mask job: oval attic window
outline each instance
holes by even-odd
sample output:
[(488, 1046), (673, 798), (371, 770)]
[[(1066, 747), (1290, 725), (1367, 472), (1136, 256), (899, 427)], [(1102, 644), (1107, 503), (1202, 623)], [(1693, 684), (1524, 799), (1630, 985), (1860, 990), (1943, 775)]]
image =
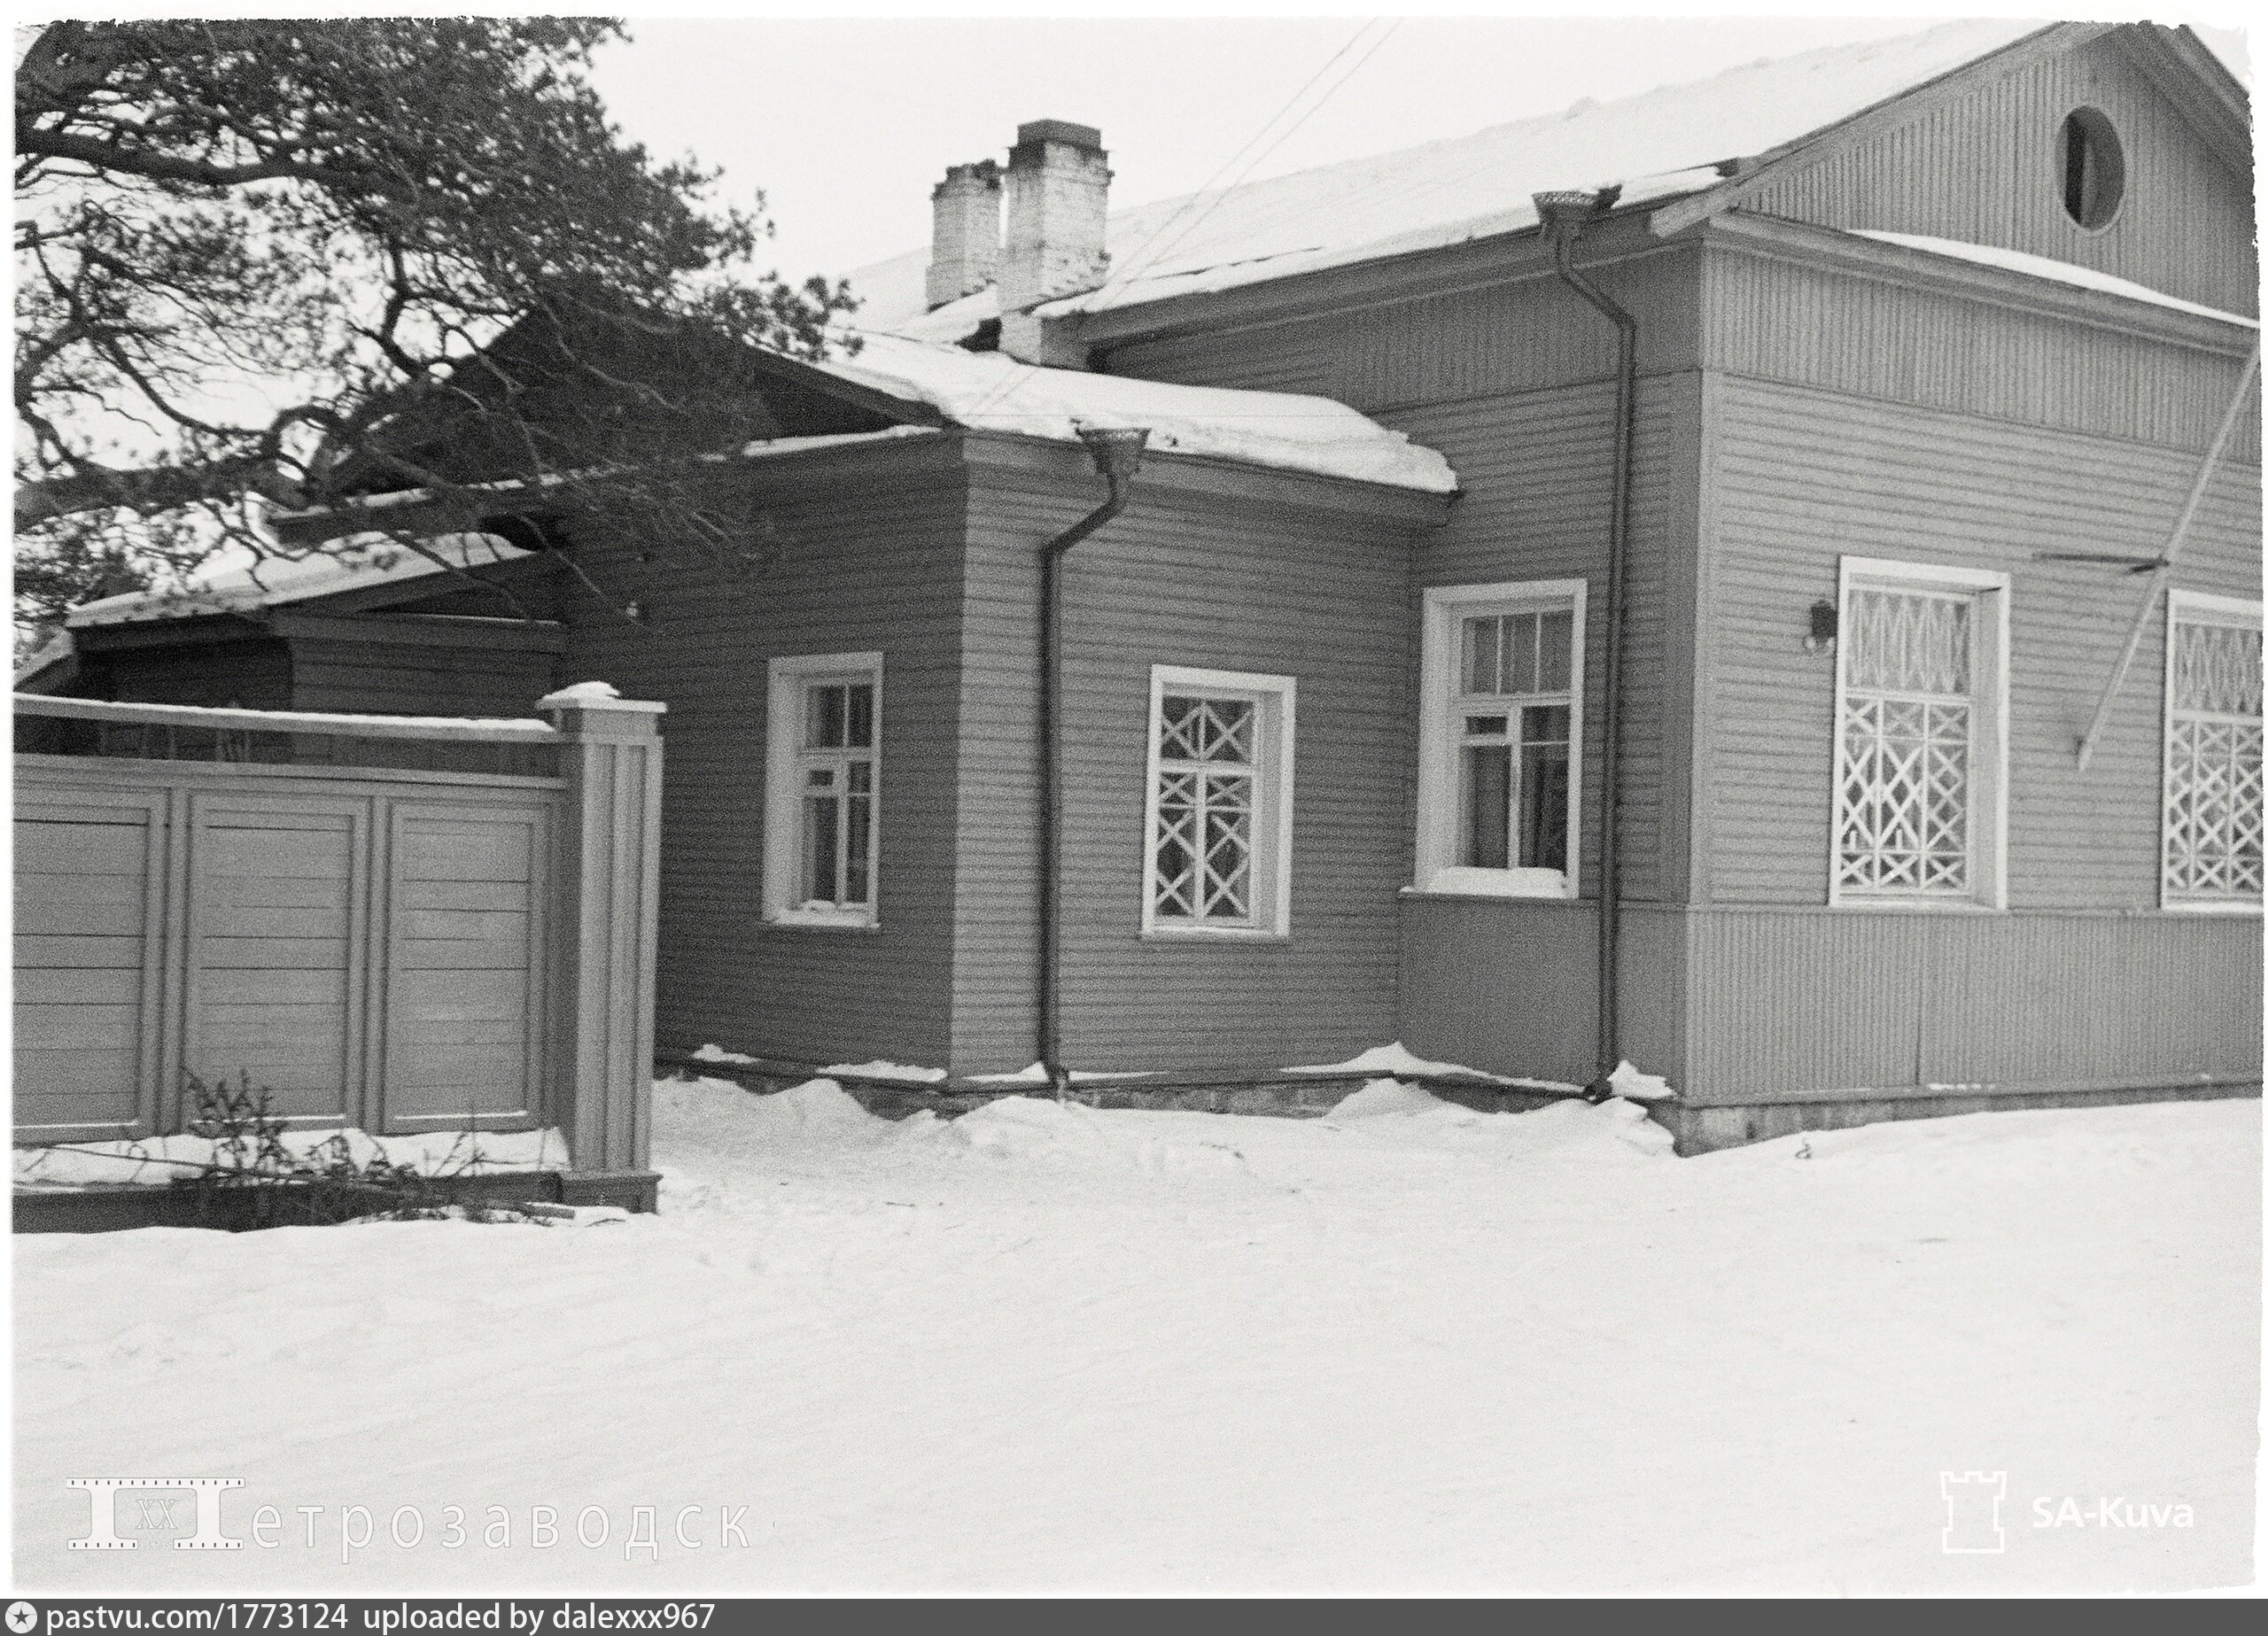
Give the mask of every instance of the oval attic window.
[(2061, 196), (2065, 211), (2082, 229), (2097, 230), (2108, 227), (2116, 216), (2124, 194), (2125, 179), (2123, 150), (2115, 128), (2106, 115), (2091, 107), (2082, 107), (2068, 115), (2062, 127), (2059, 151)]

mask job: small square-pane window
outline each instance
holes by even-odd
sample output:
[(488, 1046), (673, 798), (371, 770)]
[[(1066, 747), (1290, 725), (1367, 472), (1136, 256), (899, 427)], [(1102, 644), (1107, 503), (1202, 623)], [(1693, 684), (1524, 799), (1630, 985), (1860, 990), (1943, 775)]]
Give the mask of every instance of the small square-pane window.
[(872, 924), (877, 896), (880, 655), (854, 654), (774, 661), (771, 668), (770, 746), (768, 749), (765, 895), (767, 917), (776, 921), (827, 926)]
[[(1578, 692), (1578, 593), (1539, 591), (1528, 595), (1514, 594), (1491, 603), (1457, 591), (1430, 593), (1430, 599), (1452, 599), (1440, 614), (1454, 609), (1456, 662), (1446, 702), (1426, 703), (1427, 720), (1445, 723), (1456, 748), (1428, 747), (1421, 787), (1421, 870), (1535, 871), (1515, 884), (1541, 892), (1572, 890), (1570, 841), (1578, 792), (1573, 774)], [(1428, 674), (1438, 675), (1434, 648), (1441, 618), (1428, 615)]]

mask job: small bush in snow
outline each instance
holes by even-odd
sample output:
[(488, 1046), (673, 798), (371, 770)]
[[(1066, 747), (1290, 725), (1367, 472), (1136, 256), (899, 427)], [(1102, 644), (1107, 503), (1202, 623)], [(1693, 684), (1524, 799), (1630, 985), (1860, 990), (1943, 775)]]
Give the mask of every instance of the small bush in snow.
[[(232, 1226), (260, 1228), (291, 1222), (326, 1224), (366, 1218), (394, 1220), (435, 1219), (451, 1212), (438, 1183), (463, 1166), (448, 1166), (431, 1175), (377, 1152), (359, 1159), (344, 1134), (337, 1134), (305, 1152), (295, 1151), (284, 1143), (285, 1120), (275, 1111), (272, 1089), (253, 1087), (245, 1073), (234, 1086), (224, 1079), (211, 1085), (191, 1074), (184, 1078), (197, 1111), (190, 1128), (212, 1141), (212, 1159), (176, 1182), (198, 1191), (207, 1214)], [(485, 1220), (484, 1209), (473, 1205), (465, 1213)], [(477, 1148), (463, 1162), (478, 1159)]]

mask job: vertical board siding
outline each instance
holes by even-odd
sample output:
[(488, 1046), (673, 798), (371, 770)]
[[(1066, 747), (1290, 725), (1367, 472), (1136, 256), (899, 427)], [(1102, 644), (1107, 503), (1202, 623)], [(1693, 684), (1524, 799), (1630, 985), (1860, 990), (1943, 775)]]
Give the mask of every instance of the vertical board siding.
[(1684, 1096), (1697, 1105), (1730, 1105), (1758, 1096), (1842, 1089), (2044, 1085), (2126, 1078), (2138, 1086), (2176, 1084), (2202, 1074), (2257, 1079), (2261, 1070), (2261, 927), (2257, 919), (2088, 914), (1943, 915), (1715, 909), (1692, 917), (1692, 1045)]
[[(881, 473), (866, 487), (751, 498), (751, 538), (769, 552), (766, 567), (742, 576), (703, 570), (681, 552), (655, 554), (629, 545), (594, 543), (580, 560), (614, 606), (581, 594), (564, 599), (571, 643), (558, 670), (563, 681), (609, 680), (628, 697), (664, 701), (670, 772), (664, 793), (656, 1027), (662, 1046), (684, 1051), (711, 1042), (749, 1053), (819, 1063), (876, 1058), (943, 1066), (950, 1052), (963, 482), (956, 469), (917, 483)], [(767, 661), (778, 655), (878, 650), (883, 654), (878, 930), (767, 928), (762, 913)], [(632, 627), (616, 609), (640, 601), (643, 622)]]
[(2260, 1075), (2262, 1020), (2261, 926), (2257, 919), (2168, 915), (2130, 919), (2079, 915), (2016, 915), (1966, 925), (1932, 923), (1928, 950), (1926, 1003), (1922, 1023), (1922, 1077), (1926, 1083), (1953, 1083), (2127, 1078), (2137, 1083), (2171, 1082), (2195, 1074)]
[[(1067, 1058), (1076, 1067), (1105, 1069), (1240, 1066), (1327, 1059), (1389, 1038), (1395, 1012), (1395, 891), (1403, 880), (1403, 762), (1408, 749), (1408, 531), (1301, 511), (1187, 506), (1145, 494), (1138, 483), (1133, 508), (1069, 555), (1065, 583), (1063, 1024)], [(1000, 489), (975, 492), (970, 523), (953, 1065), (967, 1072), (1018, 1068), (1036, 1050), (1036, 746), (1037, 561), (1040, 547), (1087, 505)], [(1288, 942), (1144, 938), (1140, 933), (1150, 667), (1161, 663), (1289, 675), (1297, 679), (1294, 822)]]
[[(1748, 208), (1839, 228), (1904, 231), (2023, 251), (2126, 278), (2183, 299), (2249, 314), (2257, 311), (2258, 268), (2252, 231), (2252, 182), (2249, 170), (2218, 154), (2132, 62), (2116, 36), (2102, 38), (1992, 81), (1899, 127), (1817, 161), (1751, 196)], [(2108, 114), (2120, 137), (2127, 176), (2124, 201), (2110, 226), (2094, 233), (2079, 228), (2062, 209), (2057, 181), (2057, 144), (2064, 117), (2082, 105)]]
[[(1355, 306), (1255, 328), (1169, 336), (1113, 348), (1099, 364), (1106, 372), (1191, 384), (1309, 393), (1334, 398), (1368, 413), (1506, 395), (1577, 384), (1612, 374), (1617, 358), (1614, 330), (1550, 272), (1530, 268), (1520, 277), (1485, 287)], [(1697, 307), (1691, 294), (1698, 251), (1682, 245), (1590, 269), (1598, 286), (1639, 317), (1640, 369), (1648, 375), (1689, 369), (1698, 355)]]
[(1930, 921), (1917, 914), (1804, 913), (1715, 913), (1697, 919), (1689, 958), (1690, 1052), (1682, 1094), (1688, 1100), (1728, 1102), (1774, 1090), (1899, 1085), (1917, 1083), (1923, 958)]
[[(1711, 369), (1830, 388), (1862, 397), (1983, 415), (2000, 422), (2202, 451), (2220, 423), (2241, 375), (2246, 339), (2233, 330), (2225, 348), (2211, 350), (2004, 306), (1972, 295), (1875, 280), (1852, 272), (1715, 247), (1706, 260), (1705, 363)], [(2231, 449), (2235, 458), (2256, 462), (2260, 446), (2257, 394), (2241, 416)]]
[(50, 1140), (118, 1138), (148, 1135), (155, 1125), (166, 799), (161, 793), (122, 791), (58, 792), (18, 783), (14, 822), (13, 1102), (18, 1132)]
[[(1709, 743), (1710, 899), (1735, 903), (1825, 903), (1832, 802), (1834, 655), (1802, 651), (1810, 604), (1836, 597), (1837, 557), (1850, 554), (2000, 570), (2010, 573), (2008, 895), (2012, 907), (2154, 907), (2156, 903), (2163, 609), (2153, 617), (2092, 767), (2081, 774), (2072, 751), (2115, 663), (2143, 586), (2115, 569), (2035, 561), (2036, 552), (2082, 550), (2151, 555), (2162, 547), (2197, 466), (2194, 454), (2063, 435), (1759, 382), (1712, 377), (1708, 392), (1716, 439), (1709, 478), (1714, 518), (1704, 608), (1714, 655), (1699, 710)], [(2176, 585), (2256, 597), (2261, 590), (2258, 469), (2225, 464), (2210, 490), (2174, 577)]]

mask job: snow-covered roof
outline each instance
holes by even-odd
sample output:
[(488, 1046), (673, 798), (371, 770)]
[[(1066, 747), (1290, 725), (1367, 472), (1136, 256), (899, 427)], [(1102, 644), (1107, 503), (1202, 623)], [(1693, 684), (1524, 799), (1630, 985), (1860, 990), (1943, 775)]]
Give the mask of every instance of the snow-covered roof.
[(875, 334), (855, 357), (831, 359), (817, 366), (827, 373), (897, 398), (929, 405), (953, 423), (974, 430), (1003, 431), (1075, 442), (1080, 427), (1146, 427), (1153, 451), (1216, 457), (1435, 493), (1454, 492), (1458, 480), (1444, 456), (1338, 402), (1314, 396), (1183, 385), (1027, 365), (1006, 356)]
[(422, 541), (423, 554), (382, 532), (346, 536), (304, 557), (252, 561), (247, 553), (230, 553), (198, 569), (177, 583), (92, 601), (70, 610), (66, 624), (76, 628), (163, 618), (240, 613), (468, 569), (508, 562), (529, 554), (491, 533), (447, 534)]
[(2259, 329), (2259, 320), (2171, 296), (2142, 284), (2086, 267), (2027, 252), (1966, 242), (1891, 231), (1860, 229), (1854, 236), (1950, 259), (1992, 267), (2179, 311), (2252, 330)]
[[(1149, 447), (1161, 452), (1208, 455), (1434, 493), (1455, 492), (1456, 476), (1441, 455), (1333, 400), (1297, 395), (1173, 385), (1023, 365), (1005, 357), (882, 336), (868, 337), (856, 359), (836, 357), (812, 367), (842, 380), (936, 411), (952, 424), (1076, 443), (1081, 426), (1143, 426), (1151, 430)], [(83, 604), (66, 615), (67, 629), (245, 612), (512, 561), (529, 554), (491, 533), (453, 533), (423, 539), (421, 552), (384, 531), (345, 535), (303, 556), (253, 561), (246, 552), (231, 552), (171, 584)], [(751, 461), (821, 449), (937, 436), (935, 427), (906, 425), (874, 432), (775, 438), (750, 443), (728, 458)], [(67, 631), (20, 668), (27, 678), (68, 655)], [(371, 509), (401, 506), (423, 497), (415, 492), (375, 497)]]
[[(1042, 307), (1047, 314), (1089, 311), (1251, 283), (1516, 231), (1535, 223), (1530, 195), (1540, 190), (1622, 185), (1624, 200), (1636, 204), (1701, 191), (1720, 181), (1717, 164), (1771, 152), (2047, 27), (2038, 21), (1970, 19), (1897, 38), (1826, 48), (1604, 104), (1584, 100), (1564, 111), (1388, 154), (1245, 183), (1223, 196), (1180, 197), (1112, 213), (1107, 231), (1113, 280), (1100, 290)], [(926, 247), (850, 274), (861, 327), (936, 340), (959, 339), (998, 309), (990, 290), (925, 314)]]

